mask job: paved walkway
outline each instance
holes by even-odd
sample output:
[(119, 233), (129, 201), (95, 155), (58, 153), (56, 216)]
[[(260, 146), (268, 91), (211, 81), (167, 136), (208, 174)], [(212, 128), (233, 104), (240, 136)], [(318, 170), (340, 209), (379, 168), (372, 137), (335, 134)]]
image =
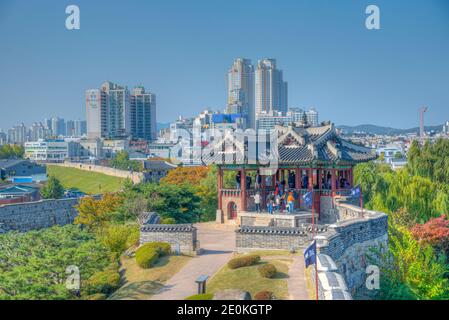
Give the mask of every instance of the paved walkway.
[(198, 228), (198, 238), (200, 242), (200, 246), (204, 251), (202, 254), (191, 259), (180, 271), (167, 281), (159, 293), (152, 296), (151, 300), (182, 300), (189, 296), (197, 293), (197, 285), (195, 281), (199, 276), (205, 274), (211, 277), (230, 259), (235, 249), (235, 235), (234, 228), (226, 227), (217, 227), (212, 224), (200, 224), (195, 226)]
[(307, 291), (305, 269), (304, 258), (300, 255), (294, 255), (293, 258), (293, 262), (289, 269), (289, 278), (287, 278), (287, 282), (290, 298), (290, 300), (308, 300), (310, 299)]

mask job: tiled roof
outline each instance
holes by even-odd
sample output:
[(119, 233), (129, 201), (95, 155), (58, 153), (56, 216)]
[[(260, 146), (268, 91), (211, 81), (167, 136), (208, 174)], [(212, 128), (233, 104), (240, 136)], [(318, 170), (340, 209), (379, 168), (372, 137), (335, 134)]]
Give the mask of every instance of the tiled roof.
[[(312, 127), (308, 128), (292, 126), (276, 126), (278, 137), (278, 163), (288, 165), (308, 163), (313, 161), (331, 163), (355, 163), (364, 162), (376, 159), (376, 154), (374, 150), (354, 144), (341, 138), (336, 132), (334, 125), (329, 123), (318, 127)], [(224, 150), (223, 146), (226, 145), (228, 149), (226, 154), (235, 154), (235, 158), (243, 160), (242, 147), (236, 144), (233, 150), (229, 150), (229, 137), (225, 137), (214, 144), (209, 154), (202, 155), (204, 163), (221, 163), (223, 160)], [(234, 164), (243, 164), (248, 162), (248, 158), (244, 161), (234, 161)], [(258, 161), (262, 162), (259, 157)], [(247, 149), (247, 144), (244, 148)]]
[(170, 232), (190, 232), (196, 228), (191, 224), (147, 224), (149, 225), (145, 225), (141, 226), (140, 230), (144, 232), (152, 231), (153, 232), (157, 231)]

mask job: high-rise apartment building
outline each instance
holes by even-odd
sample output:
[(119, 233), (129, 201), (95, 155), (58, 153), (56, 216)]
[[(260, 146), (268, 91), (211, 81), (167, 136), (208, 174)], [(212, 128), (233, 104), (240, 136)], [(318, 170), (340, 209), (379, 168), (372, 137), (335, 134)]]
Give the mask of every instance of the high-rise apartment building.
[(319, 120), (318, 119), (318, 113), (315, 108), (310, 108), (306, 113), (308, 124), (313, 127), (317, 127), (318, 125)]
[(50, 135), (49, 132), (49, 130), (40, 122), (38, 123), (33, 123), (30, 129), (30, 134), (29, 132), (30, 137), (30, 141), (38, 141), (39, 139), (43, 139)]
[(75, 120), (74, 123), (74, 136), (79, 137), (80, 137), (86, 134), (87, 132), (87, 126), (86, 121), (82, 120)]
[(136, 86), (133, 90), (130, 99), (130, 124), (131, 134), (134, 139), (144, 139), (149, 141), (153, 141), (157, 139), (156, 118), (156, 95), (149, 92), (145, 92), (144, 86)]
[(66, 136), (70, 136), (71, 137), (75, 136), (75, 122), (72, 120), (67, 120), (66, 123)]
[(13, 127), (12, 129), (8, 130), (8, 143), (13, 144), (24, 144), (27, 140), (28, 142), (28, 131), (26, 126), (22, 123), (22, 124)]
[(50, 118), (51, 134), (56, 137), (61, 136), (65, 136), (66, 134), (66, 130), (65, 123), (64, 119), (56, 117)]
[(247, 127), (251, 128), (255, 128), (254, 90), (254, 68), (249, 59), (239, 58), (235, 59), (233, 64), (227, 75), (227, 88), (228, 92), (227, 113), (231, 114), (238, 113), (243, 115), (247, 120)]
[(287, 112), (288, 100), (288, 89), (287, 82), (283, 81), (283, 72), (276, 67), (276, 59), (264, 59), (258, 61), (257, 67), (255, 71), (255, 107), (256, 119), (259, 114), (263, 113), (267, 114), (271, 112)]
[(131, 133), (131, 121), (130, 98), (130, 94), (126, 86), (121, 86), (108, 81), (103, 83), (100, 89), (91, 89), (86, 91), (86, 102), (87, 130), (88, 138), (104, 138), (119, 139), (128, 137)]

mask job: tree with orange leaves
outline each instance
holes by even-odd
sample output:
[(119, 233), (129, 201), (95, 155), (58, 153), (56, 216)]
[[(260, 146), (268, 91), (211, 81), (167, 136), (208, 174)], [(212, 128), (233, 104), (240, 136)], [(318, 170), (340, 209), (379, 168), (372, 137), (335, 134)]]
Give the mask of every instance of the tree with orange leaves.
[(210, 169), (207, 167), (203, 167), (197, 166), (199, 167), (177, 167), (176, 169), (170, 170), (166, 176), (159, 182), (162, 184), (172, 184), (177, 185), (190, 184), (193, 186), (198, 186), (202, 180), (206, 178), (208, 174)]

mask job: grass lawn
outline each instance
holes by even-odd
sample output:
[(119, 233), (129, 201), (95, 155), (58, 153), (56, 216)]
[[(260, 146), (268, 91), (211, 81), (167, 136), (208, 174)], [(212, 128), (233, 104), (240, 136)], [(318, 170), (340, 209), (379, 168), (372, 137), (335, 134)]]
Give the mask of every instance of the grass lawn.
[(122, 265), (120, 270), (123, 278), (125, 279), (125, 284), (107, 299), (118, 300), (147, 300), (156, 293), (163, 287), (163, 283), (169, 279), (175, 274), (188, 262), (191, 257), (181, 255), (179, 256), (167, 256), (159, 258), (155, 265), (151, 268), (147, 269), (140, 268), (136, 263), (134, 258), (124, 256), (120, 259)]
[(99, 173), (81, 170), (74, 168), (50, 165), (47, 165), (47, 174), (55, 176), (62, 184), (66, 189), (75, 188), (87, 194), (96, 194), (119, 191), (124, 179)]
[[(288, 299), (288, 288), (286, 279), (288, 278), (288, 269), (292, 262), (287, 251), (262, 251), (259, 253), (263, 253), (262, 260), (259, 264), (252, 266), (235, 269), (230, 269), (226, 266), (219, 270), (207, 284), (207, 293), (214, 293), (226, 289), (239, 289), (250, 292), (252, 297), (258, 292), (266, 290), (268, 291), (272, 291), (277, 299)], [(276, 266), (278, 273), (273, 279), (264, 278), (260, 275), (257, 269), (260, 266), (269, 262)], [(250, 252), (257, 254), (260, 252)]]

